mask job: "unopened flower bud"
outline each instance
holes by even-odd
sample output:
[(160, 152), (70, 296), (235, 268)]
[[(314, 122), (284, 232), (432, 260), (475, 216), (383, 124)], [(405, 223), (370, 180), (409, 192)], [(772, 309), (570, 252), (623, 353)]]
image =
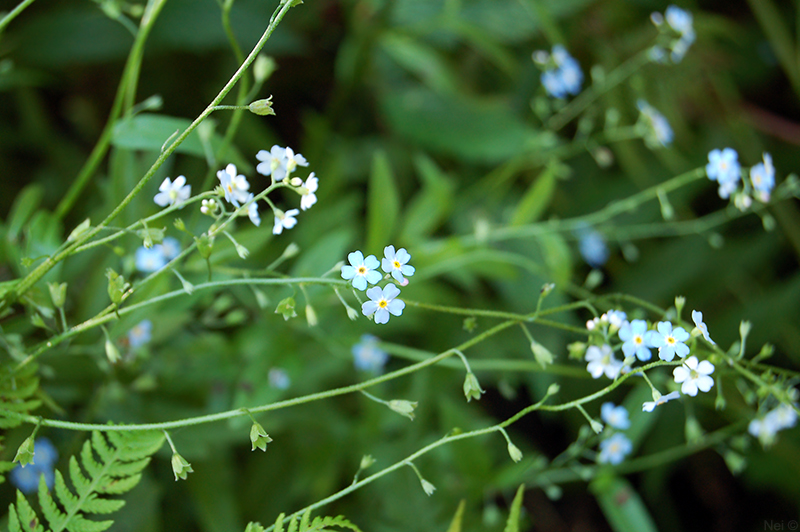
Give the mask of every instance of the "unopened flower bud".
[(420, 478), (420, 481), (423, 489), (426, 494), (426, 495), (430, 496), (435, 492), (436, 488), (433, 484), (428, 481), (424, 479)]
[(535, 341), (531, 342), (531, 349), (533, 353), (534, 357), (539, 364), (544, 368), (548, 365), (552, 364), (554, 359), (553, 355), (547, 348)]
[(67, 283), (47, 283), (48, 288), (50, 293), (51, 299), (53, 303), (56, 308), (63, 308), (65, 301), (66, 295)]
[(112, 341), (110, 339), (106, 339), (105, 344), (105, 351), (108, 359), (111, 364), (115, 364), (121, 360), (121, 356), (119, 351)]
[(414, 402), (406, 400), (399, 400), (395, 399), (388, 402), (389, 408), (394, 411), (409, 418), (410, 420), (414, 420), (414, 411), (418, 404), (418, 402)]
[(29, 436), (20, 446), (12, 462), (18, 462), (23, 467), (29, 464), (34, 464), (34, 440), (33, 436)]
[(364, 455), (361, 460), (359, 468), (363, 470), (367, 469), (373, 465), (376, 461), (371, 455)]
[(509, 455), (514, 462), (518, 462), (522, 460), (523, 455), (520, 449), (513, 444), (514, 443), (509, 442), (507, 447)]
[(270, 115), (275, 115), (272, 105), (271, 96), (269, 97), (271, 98), (258, 100), (253, 102), (248, 105), (248, 109), (253, 113), (257, 115), (263, 116)]
[(172, 457), (171, 462), (172, 467), (175, 477), (176, 482), (179, 478), (185, 480), (189, 473), (193, 472), (191, 466), (182, 456), (175, 452)]
[(312, 306), (307, 304), (305, 308), (306, 317), (308, 325), (312, 327), (318, 325), (318, 319), (315, 311)]
[(295, 308), (296, 304), (294, 298), (290, 296), (280, 301), (274, 313), (282, 314), (286, 321), (297, 316)]
[(252, 446), (251, 451), (254, 451), (257, 447), (263, 451), (266, 451), (267, 443), (271, 442), (272, 440), (258, 422), (253, 422), (250, 432), (250, 438)]
[(549, 396), (558, 394), (560, 390), (560, 386), (556, 383), (552, 383), (548, 388), (546, 393)]
[(253, 74), (257, 83), (261, 83), (270, 77), (277, 67), (276, 61), (272, 57), (261, 54), (256, 59), (253, 65)]
[(466, 397), (468, 402), (472, 399), (480, 400), (481, 394), (485, 393), (483, 389), (481, 388), (475, 375), (470, 371), (466, 376), (463, 387), (464, 393)]

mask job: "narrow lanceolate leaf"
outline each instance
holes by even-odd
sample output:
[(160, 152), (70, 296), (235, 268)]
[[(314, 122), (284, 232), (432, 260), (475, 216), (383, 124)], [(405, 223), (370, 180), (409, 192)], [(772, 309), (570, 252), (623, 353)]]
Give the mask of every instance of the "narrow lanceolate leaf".
[(458, 507), (453, 519), (447, 532), (461, 532), (462, 528), (462, 520), (465, 507), (465, 500), (462, 499)]
[(525, 486), (524, 485), (520, 485), (512, 502), (509, 515), (504, 532), (519, 532), (519, 523)]
[(384, 152), (377, 152), (373, 158), (372, 168), (369, 181), (367, 204), (367, 226), (366, 249), (370, 250), (383, 248), (392, 238), (400, 208), (400, 199), (391, 169), (388, 157)]

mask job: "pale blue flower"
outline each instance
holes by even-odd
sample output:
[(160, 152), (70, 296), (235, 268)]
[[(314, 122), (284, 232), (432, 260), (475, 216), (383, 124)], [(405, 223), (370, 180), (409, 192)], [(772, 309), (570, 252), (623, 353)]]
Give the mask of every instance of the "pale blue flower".
[(180, 253), (181, 249), (179, 241), (173, 237), (167, 237), (163, 239), (161, 244), (154, 246), (154, 248), (159, 249), (164, 257), (166, 261), (170, 261), (177, 257)]
[(379, 339), (372, 335), (365, 334), (361, 336), (361, 341), (352, 347), (352, 353), (356, 369), (379, 374), (388, 361), (389, 355), (377, 346)]
[(410, 255), (404, 247), (396, 251), (393, 245), (384, 248), (384, 257), (381, 261), (381, 267), (385, 273), (391, 274), (394, 279), (399, 283), (404, 284), (405, 280), (404, 276), (413, 276), (415, 272), (415, 268), (407, 264), (410, 260)]
[(247, 214), (252, 223), (256, 226), (260, 226), (261, 221), (260, 216), (258, 210), (258, 206), (257, 201), (254, 200), (254, 196), (251, 192), (247, 198), (245, 204), (248, 204), (248, 210)]
[(629, 415), (627, 409), (623, 406), (616, 406), (611, 402), (606, 402), (601, 407), (601, 417), (607, 424), (616, 429), (621, 430), (627, 430), (630, 426)]
[(576, 95), (580, 92), (583, 79), (583, 74), (579, 64), (567, 51), (562, 45), (555, 45), (551, 55), (552, 61), (547, 69), (541, 74), (541, 81), (547, 93), (551, 96), (560, 99), (567, 97), (567, 95)]
[(684, 358), (689, 352), (689, 348), (684, 342), (689, 339), (690, 335), (682, 327), (678, 327), (673, 330), (673, 326), (671, 322), (665, 321), (657, 323), (657, 330), (649, 332), (646, 340), (650, 347), (658, 348), (659, 352), (659, 358), (665, 361), (672, 361), (676, 353), (680, 358)]
[(127, 334), (129, 344), (132, 349), (136, 349), (150, 342), (152, 337), (151, 330), (152, 332), (152, 323), (149, 319), (145, 319), (130, 329)]
[(277, 235), (282, 233), (283, 229), (292, 229), (297, 223), (296, 215), (300, 213), (298, 209), (291, 209), (284, 212), (279, 209), (275, 209), (275, 214), (273, 234)]
[(636, 102), (640, 112), (639, 122), (643, 130), (643, 137), (647, 146), (651, 148), (665, 147), (671, 143), (673, 139), (673, 132), (667, 120), (661, 113), (651, 106), (644, 100), (641, 99)]
[(306, 159), (299, 153), (295, 154), (291, 147), (284, 148), (274, 145), (269, 152), (261, 150), (256, 154), (256, 158), (262, 162), (258, 164), (256, 170), (263, 175), (267, 176), (271, 175), (275, 181), (282, 181), (295, 170), (297, 166), (308, 166)]
[(664, 404), (669, 401), (680, 397), (680, 393), (678, 391), (674, 391), (670, 393), (659, 397), (659, 399), (649, 402), (644, 402), (642, 410), (647, 412), (651, 412), (658, 406)]
[(268, 377), (268, 381), (271, 386), (278, 389), (283, 390), (287, 389), (290, 386), (291, 382), (290, 378), (285, 370), (281, 368), (274, 367), (269, 370)]
[(305, 192), (301, 197), (301, 210), (307, 210), (317, 202), (317, 198), (315, 193), (318, 189), (318, 180), (313, 171), (308, 177), (303, 185)]
[(599, 444), (600, 452), (597, 459), (598, 463), (605, 463), (617, 465), (624, 461), (625, 457), (632, 452), (632, 443), (627, 437), (620, 433), (616, 433)]
[(348, 259), (351, 265), (343, 265), (341, 272), (342, 279), (351, 280), (353, 287), (359, 290), (366, 290), (368, 282), (373, 285), (379, 282), (382, 277), (380, 272), (376, 271), (379, 266), (378, 259), (373, 255), (364, 258), (362, 251), (356, 251), (348, 254)]
[(665, 18), (670, 31), (675, 34), (679, 37), (670, 43), (671, 55), (671, 60), (675, 63), (680, 62), (696, 38), (693, 26), (693, 18), (691, 13), (676, 6), (671, 5), (667, 8), (664, 17), (659, 13), (653, 13), (650, 18), (657, 26), (662, 27)]
[(708, 153), (708, 158), (709, 162), (706, 166), (706, 172), (708, 176), (712, 181), (717, 181), (721, 186), (723, 183), (736, 182), (740, 179), (741, 171), (737, 152), (731, 148), (726, 148), (722, 150), (715, 149)]
[(616, 359), (610, 346), (606, 345), (600, 347), (593, 345), (586, 349), (585, 360), (588, 362), (587, 369), (595, 380), (603, 375), (610, 379), (615, 379), (620, 373), (623, 367), (623, 362)]
[(368, 317), (374, 315), (374, 320), (376, 324), (382, 324), (387, 323), (391, 314), (395, 316), (400, 316), (406, 304), (401, 300), (395, 298), (400, 295), (400, 290), (393, 284), (388, 284), (385, 288), (373, 287), (367, 290), (366, 294), (371, 300), (362, 304), (362, 313)]
[(696, 396), (698, 391), (708, 392), (714, 384), (713, 378), (709, 376), (715, 369), (712, 363), (706, 360), (699, 362), (696, 356), (691, 356), (684, 361), (683, 365), (675, 368), (673, 372), (675, 382), (681, 384), (681, 392), (687, 395)]
[(217, 172), (217, 176), (220, 182), (224, 192), (224, 196), (227, 201), (238, 208), (243, 203), (247, 201), (249, 186), (250, 186), (245, 176), (237, 173), (237, 167), (233, 164), (228, 164), (225, 169)]
[(798, 417), (792, 405), (786, 404), (781, 404), (763, 417), (754, 419), (748, 425), (748, 432), (759, 439), (763, 446), (768, 446), (775, 442), (777, 433), (781, 430), (793, 427), (796, 425)]
[(763, 162), (757, 164), (750, 169), (750, 179), (755, 190), (759, 192), (760, 199), (765, 202), (769, 200), (770, 193), (775, 183), (775, 171), (770, 153), (763, 153)]
[(54, 483), (54, 466), (58, 457), (58, 453), (54, 445), (46, 438), (37, 438), (34, 443), (34, 456), (33, 461), (24, 467), (18, 463), (9, 474), (10, 481), (22, 492), (28, 494), (36, 492), (38, 488), (40, 475), (44, 475), (46, 484), (51, 490)]
[(624, 342), (622, 346), (623, 354), (627, 357), (635, 356), (641, 361), (649, 361), (652, 355), (646, 339), (647, 335), (647, 323), (643, 320), (634, 320), (621, 327), (618, 334), (620, 339)]
[(703, 321), (703, 314), (699, 311), (693, 310), (691, 315), (696, 327), (700, 332), (706, 341), (707, 341), (713, 345), (716, 345), (714, 341), (710, 338), (707, 326)]
[(154, 198), (154, 202), (159, 206), (163, 207), (180, 204), (188, 199), (191, 195), (191, 185), (187, 185), (185, 176), (180, 175), (172, 183), (169, 177), (165, 178), (159, 188), (159, 192)]
[(579, 240), (579, 250), (581, 255), (588, 265), (594, 268), (600, 268), (607, 262), (609, 255), (609, 251), (605, 239), (601, 233), (593, 229), (583, 230), (578, 232)]
[(158, 271), (166, 265), (167, 261), (159, 244), (150, 248), (147, 248), (143, 246), (137, 249), (135, 255), (135, 265), (137, 270), (147, 273)]

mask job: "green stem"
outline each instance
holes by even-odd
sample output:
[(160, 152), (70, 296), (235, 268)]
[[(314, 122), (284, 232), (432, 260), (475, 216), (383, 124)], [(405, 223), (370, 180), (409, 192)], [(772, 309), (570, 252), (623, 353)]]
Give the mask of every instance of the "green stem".
[(69, 212), (108, 151), (116, 124), (127, 102), (129, 109), (132, 104), (131, 96), (135, 94), (135, 86), (138, 82), (138, 78), (145, 44), (154, 23), (166, 0), (158, 0), (150, 8), (146, 9), (127, 60), (108, 119), (98, 141), (87, 160), (70, 187), (55, 209), (54, 215), (57, 219), (61, 219)]
[(21, 12), (32, 4), (34, 0), (24, 0), (12, 10), (5, 15), (0, 21), (0, 34), (4, 30), (6, 26), (18, 16)]
[[(90, 230), (65, 250), (58, 254), (48, 258), (19, 282), (9, 294), (11, 302), (17, 300), (19, 296), (27, 291), (58, 263), (70, 255), (74, 249), (91, 239), (104, 227), (108, 225), (140, 192), (166, 160), (205, 119), (222, 100), (245, 73), (288, 10), (292, 7), (293, 2), (284, 2), (279, 7), (274, 16), (272, 21), (245, 60), (208, 106), (177, 139), (172, 142), (159, 156), (150, 168), (133, 189), (111, 213), (97, 226)], [(4, 304), (8, 305), (9, 299), (5, 299)]]

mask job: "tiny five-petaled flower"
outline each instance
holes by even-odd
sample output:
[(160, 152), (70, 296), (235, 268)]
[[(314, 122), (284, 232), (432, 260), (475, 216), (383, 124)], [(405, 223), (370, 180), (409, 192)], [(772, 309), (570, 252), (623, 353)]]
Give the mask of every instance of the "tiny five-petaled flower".
[(696, 356), (692, 356), (685, 360), (682, 366), (676, 367), (673, 371), (675, 382), (681, 384), (681, 392), (687, 395), (696, 396), (698, 391), (708, 392), (714, 384), (713, 378), (709, 376), (715, 369), (712, 363), (706, 360), (699, 362)]
[(381, 267), (385, 273), (390, 274), (397, 282), (402, 283), (406, 282), (404, 276), (413, 276), (415, 272), (415, 268), (407, 264), (411, 257), (404, 247), (396, 251), (393, 245), (384, 248), (384, 257), (381, 261)]
[(641, 361), (646, 361), (650, 359), (652, 355), (646, 341), (647, 331), (647, 323), (643, 320), (634, 320), (630, 322), (623, 324), (619, 331), (619, 338), (624, 342), (622, 346), (623, 354), (627, 357), (635, 356)]
[(684, 342), (689, 339), (689, 334), (681, 327), (674, 328), (671, 322), (666, 321), (657, 323), (657, 330), (648, 332), (648, 342), (650, 346), (658, 348), (659, 358), (665, 361), (672, 361), (676, 354), (683, 359), (689, 352), (689, 348)]
[(154, 198), (155, 203), (162, 207), (180, 204), (188, 199), (191, 194), (191, 185), (187, 185), (185, 176), (181, 175), (171, 182), (169, 177), (165, 178), (159, 188), (159, 192)]
[(303, 185), (305, 190), (301, 197), (301, 210), (307, 210), (317, 202), (317, 198), (315, 194), (318, 188), (318, 178), (316, 178), (313, 171), (308, 177)]
[(692, 319), (695, 325), (702, 335), (704, 339), (713, 345), (716, 345), (714, 341), (710, 338), (707, 326), (703, 321), (703, 315), (701, 311), (692, 310)]
[(220, 182), (224, 192), (224, 196), (227, 201), (239, 208), (241, 203), (247, 202), (248, 197), (249, 183), (244, 175), (238, 174), (235, 164), (228, 164), (225, 169), (217, 172), (217, 176)]
[(353, 288), (364, 291), (367, 287), (367, 281), (370, 284), (376, 284), (381, 280), (381, 276), (380, 272), (376, 271), (379, 265), (377, 258), (373, 255), (364, 258), (362, 251), (356, 251), (348, 254), (348, 259), (351, 265), (343, 265), (341, 272), (342, 278), (346, 280), (352, 280)]
[(642, 410), (647, 412), (651, 412), (657, 407), (681, 396), (678, 391), (674, 391), (670, 393), (662, 396), (650, 402), (644, 402), (643, 405)]
[(610, 402), (606, 402), (601, 407), (601, 417), (607, 424), (616, 429), (621, 430), (627, 430), (630, 426), (629, 415), (627, 409), (623, 406), (616, 406)]
[(282, 233), (283, 229), (291, 229), (296, 225), (297, 221), (295, 217), (300, 211), (296, 209), (291, 209), (285, 212), (277, 209), (275, 211), (275, 218), (273, 230), (273, 234), (277, 235)]
[(366, 316), (374, 316), (375, 323), (380, 324), (388, 323), (390, 313), (395, 316), (400, 316), (406, 304), (401, 300), (395, 299), (400, 295), (400, 291), (395, 285), (390, 283), (385, 288), (373, 287), (367, 290), (366, 295), (371, 299), (362, 304), (362, 313)]
[(612, 350), (609, 345), (605, 345), (598, 347), (593, 345), (588, 348), (585, 355), (585, 360), (588, 362), (587, 369), (595, 380), (605, 373), (607, 378), (614, 379), (618, 376), (622, 369), (623, 363), (615, 358)]
[(600, 463), (608, 463), (614, 465), (621, 463), (632, 450), (632, 443), (627, 437), (620, 433), (616, 433), (607, 439), (603, 440), (600, 444), (600, 452), (597, 461)]

